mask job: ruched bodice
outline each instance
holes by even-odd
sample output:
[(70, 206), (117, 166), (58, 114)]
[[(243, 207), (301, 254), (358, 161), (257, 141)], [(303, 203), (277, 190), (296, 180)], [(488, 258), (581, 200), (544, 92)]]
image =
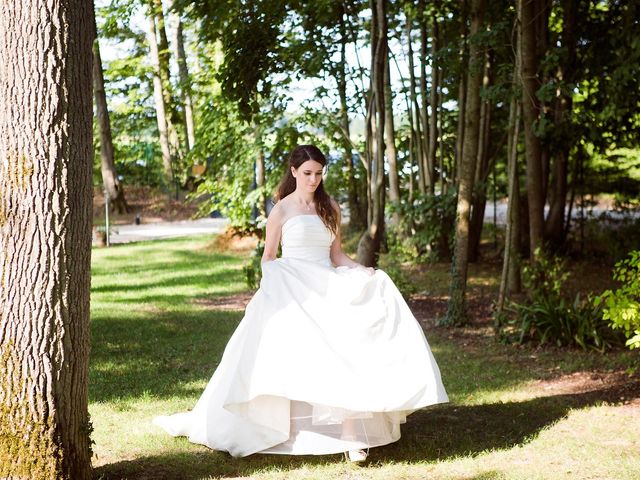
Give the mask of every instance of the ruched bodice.
[(327, 265), (331, 265), (330, 254), (330, 247), (335, 237), (331, 231), (327, 228), (320, 217), (314, 214), (304, 214), (291, 217), (283, 224), (281, 236), (282, 254), (282, 258), (296, 258), (321, 263)]

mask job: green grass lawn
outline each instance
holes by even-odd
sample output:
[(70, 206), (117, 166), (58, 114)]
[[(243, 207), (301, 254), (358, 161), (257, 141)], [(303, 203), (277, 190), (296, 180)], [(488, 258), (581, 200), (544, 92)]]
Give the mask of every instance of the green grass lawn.
[[(242, 309), (225, 306), (247, 300), (242, 268), (247, 253), (230, 253), (210, 248), (210, 238), (202, 237), (153, 242), (94, 250), (92, 290), (92, 346), (90, 372), (90, 409), (93, 425), (95, 477), (101, 479), (317, 478), (326, 479), (638, 479), (640, 470), (640, 406), (639, 353), (623, 351), (603, 355), (574, 351), (503, 345), (495, 342), (484, 324), (453, 330), (434, 327), (428, 311), (419, 311), (452, 403), (425, 409), (410, 416), (399, 442), (370, 451), (370, 462), (362, 468), (347, 464), (338, 455), (293, 457), (257, 454), (240, 460), (170, 436), (150, 422), (154, 415), (191, 409), (218, 364), (227, 341), (242, 316)], [(425, 292), (442, 293), (445, 266), (436, 266), (420, 277)], [(470, 282), (472, 293), (488, 295), (493, 284), (488, 271), (473, 267)]]

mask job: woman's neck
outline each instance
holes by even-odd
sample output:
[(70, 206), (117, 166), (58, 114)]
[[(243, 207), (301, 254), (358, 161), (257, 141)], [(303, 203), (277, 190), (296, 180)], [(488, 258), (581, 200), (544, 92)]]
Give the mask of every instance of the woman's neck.
[(303, 192), (297, 189), (293, 192), (293, 194), (297, 202), (304, 205), (305, 206), (307, 206), (314, 201), (314, 192), (308, 193), (310, 192)]

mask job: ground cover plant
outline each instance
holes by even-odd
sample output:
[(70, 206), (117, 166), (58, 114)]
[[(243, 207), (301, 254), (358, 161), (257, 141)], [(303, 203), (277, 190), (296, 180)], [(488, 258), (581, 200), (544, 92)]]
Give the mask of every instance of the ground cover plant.
[[(618, 349), (605, 354), (577, 349), (498, 343), (492, 329), (491, 305), (497, 285), (499, 265), (489, 262), (471, 265), (469, 300), (474, 321), (464, 328), (435, 327), (435, 319), (446, 311), (448, 263), (436, 263), (407, 270), (417, 287), (408, 301), (423, 326), (439, 364), (451, 403), (414, 412), (403, 427), (402, 439), (395, 444), (371, 450), (369, 463), (362, 468), (345, 463), (339, 455), (294, 457), (257, 454), (240, 460), (192, 443), (183, 438), (173, 438), (151, 424), (152, 416), (191, 408), (212, 374), (252, 292), (246, 288), (244, 267), (252, 247), (249, 243), (235, 249), (231, 242), (202, 237), (152, 242), (93, 250), (92, 309), (92, 351), (90, 371), (90, 410), (93, 427), (95, 479), (321, 478), (326, 479), (535, 479), (592, 478), (633, 479), (640, 470), (640, 438), (640, 367), (637, 351)], [(589, 285), (589, 265), (577, 264), (585, 284)], [(594, 278), (602, 274), (596, 268)]]

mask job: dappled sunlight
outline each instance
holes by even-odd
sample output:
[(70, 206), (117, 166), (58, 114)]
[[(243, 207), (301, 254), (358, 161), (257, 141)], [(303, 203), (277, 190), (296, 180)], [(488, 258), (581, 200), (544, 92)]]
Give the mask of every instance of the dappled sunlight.
[[(150, 478), (183, 479), (220, 478), (274, 478), (379, 479), (397, 478), (490, 479), (527, 479), (551, 458), (566, 472), (589, 472), (583, 465), (592, 465), (595, 472), (624, 472), (640, 466), (628, 453), (638, 446), (630, 432), (639, 430), (637, 410), (622, 412), (605, 404), (640, 401), (639, 378), (618, 368), (620, 363), (634, 364), (632, 352), (624, 352), (613, 358), (590, 353), (516, 348), (495, 342), (489, 323), (454, 329), (433, 326), (435, 315), (445, 307), (447, 299), (418, 295), (409, 302), (425, 330), (452, 403), (422, 409), (408, 417), (399, 442), (371, 450), (369, 466), (361, 468), (345, 463), (339, 455), (317, 456), (254, 455), (240, 459), (190, 443), (186, 438), (173, 438), (151, 423), (153, 415), (191, 410), (218, 364), (224, 349), (253, 293), (243, 285), (241, 256), (219, 261), (216, 253), (208, 254), (206, 263), (195, 252), (192, 260), (185, 244), (201, 252), (198, 242), (171, 241), (119, 250), (124, 256), (107, 264), (95, 256), (92, 314), (92, 351), (90, 371), (90, 411), (94, 428), (96, 477), (101, 479)], [(596, 435), (602, 435), (602, 442), (620, 442), (619, 465), (613, 463), (600, 471), (582, 450), (596, 449)], [(598, 422), (624, 422), (606, 434)], [(128, 258), (134, 266), (142, 257), (144, 269), (139, 272), (132, 266), (122, 269)], [(484, 303), (472, 298), (470, 306), (484, 313)], [(555, 442), (562, 442), (566, 458), (556, 453)], [(583, 433), (582, 443), (573, 430)], [(574, 478), (564, 472), (558, 478)]]

